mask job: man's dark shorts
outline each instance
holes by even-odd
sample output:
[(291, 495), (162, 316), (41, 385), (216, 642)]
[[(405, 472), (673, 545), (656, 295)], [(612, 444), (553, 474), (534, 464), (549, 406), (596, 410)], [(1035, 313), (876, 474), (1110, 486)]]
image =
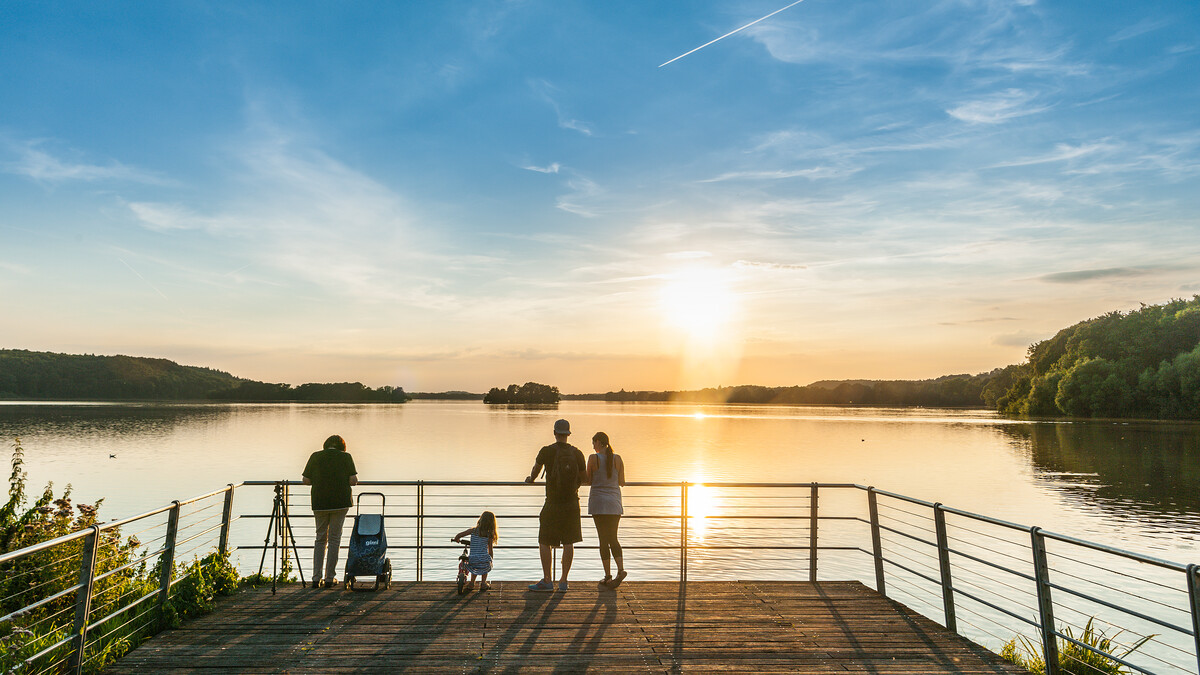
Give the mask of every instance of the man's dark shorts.
[(538, 538), (539, 544), (557, 546), (582, 542), (581, 522), (581, 512), (577, 497), (573, 502), (546, 501), (539, 515), (539, 533)]

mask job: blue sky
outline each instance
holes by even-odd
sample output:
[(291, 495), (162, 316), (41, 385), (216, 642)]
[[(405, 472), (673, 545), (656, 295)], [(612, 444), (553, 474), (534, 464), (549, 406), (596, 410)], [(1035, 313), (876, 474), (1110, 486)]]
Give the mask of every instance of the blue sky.
[(785, 6), (783, 1), (582, 2), (529, 0), (432, 3), (4, 3), (0, 20), (0, 347), (157, 356), (279, 382), (350, 380), (422, 391), (485, 388), (535, 379), (571, 392), (745, 384), (790, 385), (828, 378), (917, 378), (987, 370), (1023, 360), (1027, 345), (1079, 320), (1200, 292), (1200, 8), (1195, 2), (806, 1), (661, 68), (660, 64)]

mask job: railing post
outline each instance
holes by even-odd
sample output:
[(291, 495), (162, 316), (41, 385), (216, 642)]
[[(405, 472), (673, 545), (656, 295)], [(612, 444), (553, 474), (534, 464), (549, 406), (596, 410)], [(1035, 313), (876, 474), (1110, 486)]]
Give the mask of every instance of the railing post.
[(223, 512), (218, 547), (218, 555), (223, 558), (228, 554), (229, 537), (232, 520), (234, 489), (234, 484), (228, 484), (224, 498)]
[(941, 502), (934, 504), (936, 536), (945, 618), (945, 627), (952, 632), (957, 632), (955, 607), (945, 514)]
[(69, 671), (77, 674), (83, 671), (87, 633), (88, 620), (90, 615), (94, 585), (97, 551), (99, 547), (100, 529), (99, 525), (92, 525), (90, 534), (84, 539), (78, 582), (83, 587), (76, 592), (73, 640), (69, 666)]
[(417, 487), (417, 507), (416, 550), (417, 557), (416, 564), (416, 579), (418, 582), (422, 581), (423, 573), (424, 513), (424, 481), (419, 479)]
[(1043, 649), (1043, 657), (1046, 668), (1045, 675), (1058, 675), (1059, 671), (1058, 649), (1053, 610), (1053, 604), (1049, 579), (1049, 569), (1044, 537), (1041, 533), (1041, 528), (1035, 526), (1030, 529), (1039, 611)]
[(168, 514), (167, 530), (165, 538), (164, 551), (160, 559), (160, 566), (159, 593), (157, 601), (158, 618), (160, 629), (164, 627), (166, 604), (169, 598), (172, 577), (180, 507), (179, 500), (174, 500)]
[(877, 591), (882, 595), (886, 596), (885, 577), (877, 499), (876, 489), (872, 486), (867, 488), (873, 554)]
[(814, 482), (811, 484), (810, 501), (809, 550), (809, 581), (813, 582), (817, 581), (818, 542), (818, 483)]
[(1190, 602), (1194, 641), (1198, 666), (1197, 672), (1200, 672), (1200, 581), (1198, 581), (1197, 576), (1200, 572), (1200, 565), (1194, 564), (1189, 564), (1186, 571), (1187, 577), (1187, 585)]
[(688, 482), (681, 482), (681, 503), (680, 512), (681, 516), (680, 529), (680, 583), (686, 583), (687, 579), (688, 529)]

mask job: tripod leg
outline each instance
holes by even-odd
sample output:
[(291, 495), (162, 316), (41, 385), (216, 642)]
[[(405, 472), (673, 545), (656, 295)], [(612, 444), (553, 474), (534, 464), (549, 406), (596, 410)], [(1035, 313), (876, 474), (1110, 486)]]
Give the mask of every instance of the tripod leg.
[(307, 587), (302, 569), (302, 565), (293, 531), (291, 527), (289, 515), (285, 503), (282, 519), (286, 529), (284, 539), (285, 557), (287, 554), (289, 540), (290, 542), (290, 549), (296, 560), (296, 567), (303, 587)]
[(261, 577), (265, 562), (266, 553), (270, 543), (276, 516), (275, 510), (273, 508), (269, 521), (268, 528), (264, 542), (262, 555), (260, 559), (260, 565), (258, 569), (258, 575)]

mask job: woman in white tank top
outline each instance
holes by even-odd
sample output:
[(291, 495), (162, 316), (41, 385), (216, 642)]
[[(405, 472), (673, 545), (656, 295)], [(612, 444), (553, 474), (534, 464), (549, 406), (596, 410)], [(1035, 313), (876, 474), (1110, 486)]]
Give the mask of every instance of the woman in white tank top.
[[(587, 465), (587, 482), (590, 486), (588, 504), (598, 535), (600, 554), (605, 574), (601, 585), (607, 588), (616, 588), (627, 575), (624, 568), (622, 550), (617, 537), (620, 518), (623, 513), (621, 488), (625, 483), (624, 466), (621, 457), (613, 452), (608, 436), (603, 432), (598, 432), (592, 437), (594, 453), (589, 457)], [(611, 575), (610, 558), (617, 563), (617, 577)]]

